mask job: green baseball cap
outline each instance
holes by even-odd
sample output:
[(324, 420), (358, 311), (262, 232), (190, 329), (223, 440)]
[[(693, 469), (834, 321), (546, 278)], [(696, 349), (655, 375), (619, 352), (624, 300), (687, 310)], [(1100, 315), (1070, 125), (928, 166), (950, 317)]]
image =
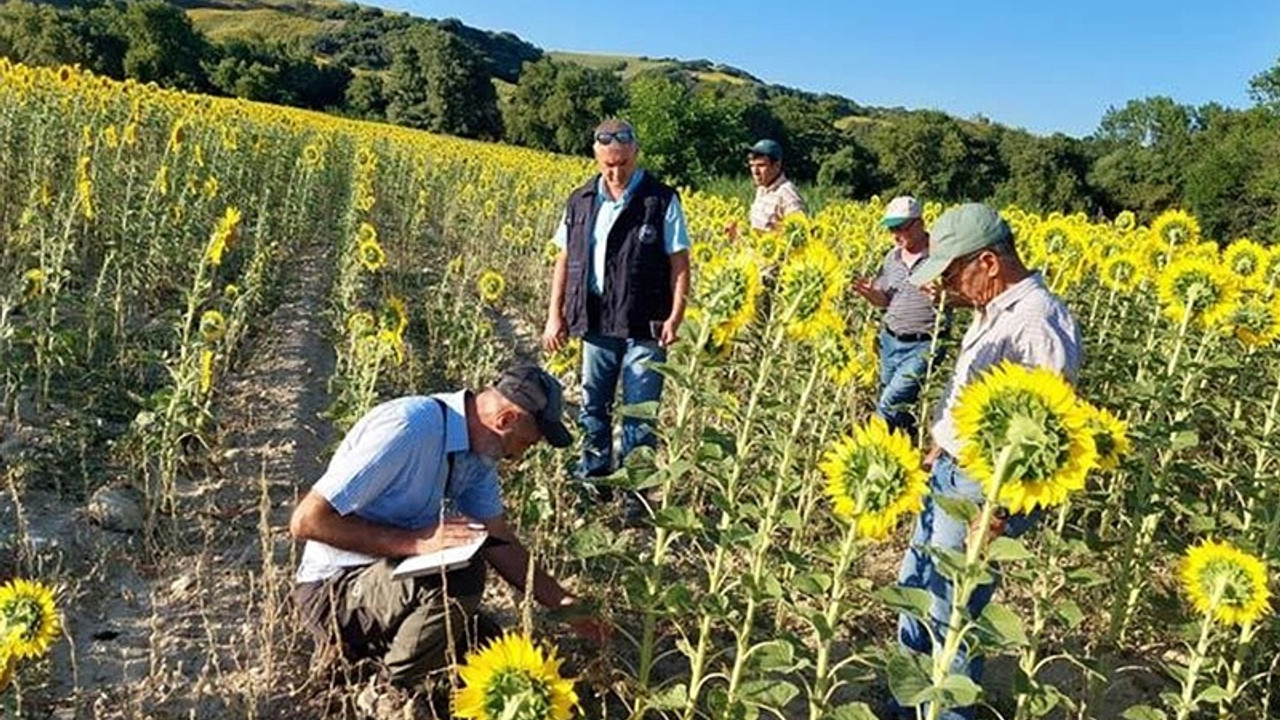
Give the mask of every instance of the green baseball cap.
[(763, 156), (768, 157), (776, 161), (782, 160), (783, 152), (779, 143), (771, 139), (761, 139), (751, 146), (748, 151), (750, 155)]
[(966, 203), (947, 209), (930, 228), (929, 256), (912, 271), (909, 277), (910, 282), (917, 286), (925, 286), (939, 278), (954, 261), (1000, 242), (1012, 240), (1012, 231), (996, 210), (982, 203)]

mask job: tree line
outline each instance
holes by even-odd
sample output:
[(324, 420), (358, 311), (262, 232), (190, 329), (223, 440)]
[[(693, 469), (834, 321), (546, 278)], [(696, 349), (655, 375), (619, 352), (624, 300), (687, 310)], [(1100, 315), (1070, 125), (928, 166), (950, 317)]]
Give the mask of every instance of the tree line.
[(57, 6), (14, 0), (0, 7), (0, 53), (29, 64), (78, 64), (99, 74), (178, 88), (322, 110), (441, 132), (572, 154), (590, 153), (590, 129), (602, 116), (623, 115), (637, 125), (647, 165), (675, 183), (698, 186), (726, 176), (745, 177), (743, 148), (758, 137), (775, 137), (784, 147), (790, 176), (854, 199), (904, 192), (942, 201), (981, 199), (1038, 211), (1083, 212), (1093, 217), (1111, 217), (1128, 208), (1145, 221), (1169, 207), (1182, 206), (1197, 214), (1207, 235), (1225, 241), (1246, 235), (1265, 242), (1280, 241), (1280, 61), (1251, 80), (1252, 107), (1236, 110), (1212, 103), (1196, 107), (1165, 97), (1140, 98), (1106, 112), (1090, 137), (1039, 136), (981, 118), (959, 119), (941, 112), (863, 107), (845, 98), (764, 84), (739, 71), (726, 74), (705, 61), (663, 63), (624, 79), (618, 69), (556, 61), (512, 34), (483, 32), (454, 20), (432, 21), (355, 5), (304, 9), (325, 22), (315, 36), (288, 42), (253, 36), (214, 43), (198, 31), (182, 7), (156, 0), (125, 3), (99, 0)]

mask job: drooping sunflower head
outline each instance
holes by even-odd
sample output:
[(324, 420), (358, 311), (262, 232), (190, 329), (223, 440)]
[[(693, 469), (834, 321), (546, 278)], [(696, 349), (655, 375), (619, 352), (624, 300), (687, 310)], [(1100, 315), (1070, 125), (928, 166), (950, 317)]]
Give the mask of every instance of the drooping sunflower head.
[(828, 449), (819, 465), (826, 479), (826, 491), (833, 503), (836, 515), (854, 524), (859, 535), (874, 540), (884, 539), (902, 516), (920, 510), (927, 486), (927, 477), (921, 466), (921, 458), (905, 435), (897, 431), (891, 432), (882, 418), (873, 417), (870, 422), (838, 440)]
[(785, 256), (788, 248), (786, 238), (779, 232), (760, 232), (753, 234), (753, 246), (761, 261), (767, 266), (777, 265)]
[(23, 274), (24, 288), (24, 296), (28, 301), (43, 294), (45, 290), (47, 278), (47, 274), (43, 269), (36, 267), (28, 270)]
[(199, 332), (204, 342), (210, 344), (216, 343), (224, 337), (226, 333), (227, 322), (223, 314), (217, 310), (210, 309), (202, 313), (199, 324)]
[(500, 300), (504, 292), (506, 285), (505, 279), (500, 273), (495, 270), (490, 269), (483, 271), (477, 280), (477, 289), (482, 300), (488, 303), (495, 303)]
[(578, 702), (572, 680), (563, 678), (559, 675), (559, 662), (553, 650), (545, 654), (525, 636), (509, 633), (481, 650), (468, 653), (465, 664), (458, 669), (464, 686), (453, 695), (453, 713), (457, 718), (484, 720), (566, 720), (573, 715)]
[(1170, 263), (1160, 274), (1158, 282), (1158, 295), (1167, 317), (1179, 323), (1187, 316), (1207, 328), (1216, 326), (1229, 311), (1239, 292), (1237, 285), (1226, 270), (1216, 263), (1196, 258), (1181, 258)]
[(844, 269), (838, 258), (825, 243), (810, 243), (791, 256), (782, 267), (779, 288), (779, 299), (782, 305), (788, 334), (799, 339), (811, 339), (830, 326), (830, 315), (834, 314), (836, 304), (844, 287)]
[(1269, 610), (1266, 566), (1262, 560), (1227, 543), (1206, 540), (1188, 550), (1182, 562), (1180, 577), (1185, 591), (1197, 611), (1219, 622), (1238, 625), (1255, 622)]
[(52, 588), (39, 581), (14, 578), (0, 588), (0, 636), (6, 639), (12, 657), (18, 659), (38, 657), (45, 653), (55, 640), (61, 625), (55, 602), (55, 594)]
[(1233, 333), (1242, 344), (1251, 347), (1270, 347), (1280, 336), (1280, 295), (1274, 295), (1268, 298), (1260, 294), (1250, 293), (1236, 302), (1228, 312), (1225, 322), (1229, 324)]
[(228, 206), (210, 238), (205, 255), (207, 262), (216, 267), (222, 263), (224, 253), (238, 235), (242, 216), (239, 210), (233, 206)]
[(815, 339), (814, 344), (818, 362), (824, 367), (827, 377), (838, 386), (844, 386), (856, 381), (863, 373), (855, 343), (846, 333), (842, 332), (825, 334)]
[(1089, 429), (1092, 435), (1097, 453), (1097, 462), (1100, 469), (1113, 470), (1118, 467), (1120, 459), (1131, 452), (1132, 446), (1128, 436), (1125, 422), (1105, 408), (1085, 403), (1085, 407), (1089, 413)]
[(713, 338), (717, 345), (726, 345), (755, 318), (758, 298), (763, 288), (760, 268), (752, 254), (746, 251), (731, 255), (722, 255), (706, 265), (700, 274), (697, 286), (698, 303), (704, 312), (708, 321), (714, 324)]
[[(1089, 414), (1062, 376), (1043, 368), (1031, 369), (1005, 361), (961, 390), (952, 416), (962, 443), (959, 460), (962, 469), (985, 487), (988, 495), (996, 490), (998, 502), (1014, 513), (1026, 512), (1038, 507), (1053, 507), (1063, 502), (1070, 492), (1083, 489), (1087, 473), (1097, 464), (1097, 450), (1088, 426)], [(1005, 478), (996, 477), (999, 459), (1007, 453)]]
[(1222, 257), (1224, 266), (1234, 275), (1243, 286), (1250, 287), (1261, 286), (1267, 271), (1269, 258), (1267, 249), (1258, 243), (1248, 238), (1243, 238), (1231, 243), (1223, 253)]
[(376, 227), (370, 223), (366, 222), (361, 222), (357, 229), (356, 236), (356, 245), (362, 245), (372, 243), (378, 242), (378, 233)]
[(1199, 241), (1200, 227), (1195, 217), (1182, 210), (1175, 209), (1164, 212), (1153, 221), (1150, 227), (1153, 234), (1160, 240), (1170, 247), (1175, 247), (1187, 244), (1193, 244)]
[(374, 333), (378, 327), (378, 322), (372, 313), (365, 311), (359, 311), (352, 314), (347, 321), (347, 330), (349, 335), (353, 338), (357, 338)]

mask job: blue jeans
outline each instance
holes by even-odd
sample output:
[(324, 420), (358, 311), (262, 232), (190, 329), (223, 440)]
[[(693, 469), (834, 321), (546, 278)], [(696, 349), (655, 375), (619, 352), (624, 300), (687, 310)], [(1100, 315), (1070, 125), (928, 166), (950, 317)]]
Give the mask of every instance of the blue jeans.
[[(648, 366), (666, 361), (666, 352), (656, 341), (620, 338), (588, 333), (583, 339), (582, 401), (579, 422), (585, 441), (578, 474), (583, 477), (607, 475), (613, 470), (612, 445), (612, 411), (618, 384), (621, 378), (623, 405), (660, 400), (664, 377)], [(657, 440), (652, 421), (627, 417), (622, 420), (622, 445), (620, 463), (634, 447), (644, 446), (655, 447)]]
[(914, 437), (916, 422), (913, 411), (918, 400), (927, 371), (931, 340), (904, 342), (892, 337), (883, 326), (879, 333), (879, 360), (881, 393), (876, 406), (876, 414), (883, 418), (891, 429), (900, 429), (910, 437)]
[[(930, 624), (939, 642), (946, 635), (952, 602), (953, 583), (939, 572), (927, 548), (940, 548), (964, 552), (968, 533), (968, 523), (950, 515), (937, 506), (932, 499), (934, 494), (969, 500), (981, 505), (984, 495), (981, 485), (964, 474), (949, 455), (943, 453), (934, 464), (930, 477), (930, 493), (926, 498), (910, 544), (904, 556), (899, 576), (900, 586), (926, 589), (931, 595)], [(920, 618), (903, 613), (899, 617), (899, 643), (905, 650), (923, 653), (932, 653), (932, 636)], [(999, 581), (998, 569), (990, 568), (996, 581), (979, 587), (971, 594), (967, 607), (968, 616), (977, 618), (990, 601)], [(963, 645), (952, 666), (952, 673), (968, 675), (975, 683), (980, 682), (984, 662), (981, 656), (969, 657)], [(1018, 537), (1033, 527), (1040, 513), (1012, 515), (1007, 519), (1003, 536)], [(972, 707), (947, 709), (939, 716), (944, 720), (972, 720), (974, 711)]]

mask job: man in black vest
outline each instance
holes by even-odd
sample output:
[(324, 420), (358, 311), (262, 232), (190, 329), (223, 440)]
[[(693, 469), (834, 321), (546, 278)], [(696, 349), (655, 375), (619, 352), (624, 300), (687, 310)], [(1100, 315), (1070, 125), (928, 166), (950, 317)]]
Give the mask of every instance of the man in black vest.
[[(638, 143), (634, 128), (622, 120), (605, 120), (594, 131), (594, 153), (599, 173), (570, 196), (554, 240), (561, 250), (554, 267), (548, 317), (541, 343), (549, 353), (562, 348), (570, 335), (583, 338), (583, 393), (579, 421), (585, 440), (578, 475), (583, 478), (605, 476), (613, 470), (611, 413), (620, 377), (624, 405), (659, 400), (663, 377), (649, 366), (665, 361), (666, 348), (675, 342), (684, 317), (689, 285), (689, 236), (677, 192), (636, 166)], [(652, 422), (630, 417), (623, 419), (622, 458), (637, 446), (657, 444)], [(635, 520), (645, 510), (638, 496), (627, 496), (627, 515)]]

